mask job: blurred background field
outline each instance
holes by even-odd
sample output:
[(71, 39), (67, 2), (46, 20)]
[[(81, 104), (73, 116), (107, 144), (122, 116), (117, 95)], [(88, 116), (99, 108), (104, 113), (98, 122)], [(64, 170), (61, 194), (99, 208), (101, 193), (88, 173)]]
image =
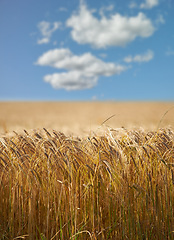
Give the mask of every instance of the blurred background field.
[(103, 122), (108, 119), (103, 125), (108, 126), (111, 128), (118, 128), (123, 127), (128, 128), (143, 128), (149, 130), (155, 130), (159, 127), (168, 127), (173, 126), (174, 122), (174, 102), (0, 102), (0, 135), (8, 134), (14, 131), (21, 132), (25, 129), (29, 130), (32, 129), (40, 129), (44, 127), (49, 129), (53, 129), (64, 132), (65, 134), (82, 135), (86, 135), (93, 131), (98, 131)]

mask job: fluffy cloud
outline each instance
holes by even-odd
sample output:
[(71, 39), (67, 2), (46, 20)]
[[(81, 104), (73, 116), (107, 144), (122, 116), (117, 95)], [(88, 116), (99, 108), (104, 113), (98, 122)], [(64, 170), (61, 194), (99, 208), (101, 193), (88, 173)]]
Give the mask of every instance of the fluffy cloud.
[(132, 1), (129, 5), (130, 8), (137, 8), (146, 9), (150, 9), (158, 5), (159, 4), (159, 0), (145, 0), (145, 2), (139, 5), (137, 3), (133, 2)]
[(170, 56), (174, 55), (174, 50), (173, 50), (169, 48), (166, 52), (167, 57), (168, 56)]
[(78, 71), (68, 71), (70, 72), (59, 73), (55, 73), (50, 75), (46, 75), (44, 78), (44, 81), (50, 83), (54, 89), (65, 89), (69, 91), (75, 90), (79, 90), (92, 88), (97, 84), (98, 78), (97, 76), (89, 76), (85, 75), (85, 73)]
[(62, 12), (67, 12), (68, 11), (67, 8), (63, 7), (60, 7), (58, 10)]
[(50, 39), (53, 33), (54, 32), (60, 27), (61, 23), (59, 22), (55, 22), (52, 24), (49, 22), (43, 21), (39, 23), (38, 26), (39, 29), (42, 36), (43, 37), (36, 42), (39, 44), (45, 44), (50, 42)]
[(74, 40), (81, 44), (89, 44), (97, 48), (103, 48), (111, 46), (124, 46), (138, 37), (146, 38), (150, 36), (154, 33), (155, 29), (150, 19), (147, 18), (145, 14), (140, 12), (137, 16), (129, 17), (120, 15), (122, 14), (117, 13), (108, 18), (102, 14), (101, 19), (96, 18), (93, 14), (93, 11), (90, 11), (84, 3), (85, 2), (81, 1), (80, 8), (78, 12), (73, 14), (67, 21), (66, 24), (67, 26), (72, 28), (71, 35)]
[(154, 7), (158, 5), (159, 4), (159, 0), (146, 0), (144, 4), (143, 2), (140, 6), (140, 8), (142, 8), (149, 9)]
[[(104, 13), (107, 11), (112, 11), (114, 9), (114, 5), (112, 4), (107, 7), (102, 7), (99, 12), (100, 16), (104, 17)], [(83, 3), (82, 2), (82, 4), (83, 4)]]
[(133, 2), (132, 1), (129, 5), (129, 8), (137, 8), (137, 3)]
[(156, 24), (158, 25), (159, 24), (165, 24), (165, 20), (162, 14), (159, 14), (156, 20)]
[(83, 89), (90, 88), (94, 87), (97, 83), (99, 76), (111, 76), (116, 74), (120, 74), (122, 71), (126, 70), (126, 67), (121, 65), (117, 65), (113, 63), (106, 63), (94, 56), (90, 53), (86, 53), (82, 55), (75, 55), (68, 49), (63, 48), (61, 49), (57, 49), (51, 50), (45, 53), (37, 60), (36, 64), (42, 66), (48, 66), (53, 67), (59, 69), (64, 69), (68, 72), (59, 73), (55, 73), (50, 75), (46, 75), (44, 78), (45, 81), (50, 83), (55, 89), (63, 88), (67, 90), (78, 90)]
[(124, 59), (124, 61), (128, 63), (135, 62), (140, 62), (138, 63), (143, 62), (147, 62), (153, 59), (154, 55), (153, 51), (149, 50), (144, 54), (140, 55), (133, 56), (135, 57), (129, 56)]

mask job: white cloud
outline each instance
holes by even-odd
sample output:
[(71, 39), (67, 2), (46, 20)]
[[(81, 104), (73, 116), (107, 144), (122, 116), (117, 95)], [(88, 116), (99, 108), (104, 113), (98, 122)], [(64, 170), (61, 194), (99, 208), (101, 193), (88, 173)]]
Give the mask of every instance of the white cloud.
[(92, 88), (97, 84), (98, 78), (97, 76), (89, 76), (85, 75), (85, 73), (78, 71), (68, 71), (70, 72), (59, 73), (55, 73), (50, 75), (46, 75), (44, 78), (44, 81), (50, 83), (54, 89), (65, 89), (69, 91), (75, 90), (79, 90)]
[(93, 96), (92, 97), (92, 101), (96, 101), (97, 100), (97, 96), (95, 95)]
[(156, 20), (156, 24), (165, 24), (165, 20), (162, 14), (159, 14)]
[(90, 88), (94, 87), (97, 83), (99, 76), (111, 76), (117, 74), (119, 74), (127, 69), (125, 66), (119, 65), (112, 63), (107, 63), (94, 56), (90, 53), (86, 53), (82, 55), (75, 55), (68, 49), (63, 48), (59, 49), (54, 49), (49, 51), (45, 53), (37, 60), (36, 64), (42, 66), (48, 66), (53, 67), (59, 69), (64, 69), (68, 71), (61, 73), (57, 73), (50, 75), (46, 75), (44, 78), (45, 81), (50, 83), (53, 87), (58, 89), (63, 88), (67, 90), (76, 90)]
[(107, 7), (102, 7), (99, 12), (101, 14), (99, 15), (103, 17), (104, 16), (104, 12), (108, 11), (112, 11), (114, 9), (114, 5), (112, 4)]
[(43, 37), (36, 42), (39, 44), (45, 44), (50, 42), (50, 39), (53, 33), (54, 32), (60, 27), (61, 23), (59, 22), (55, 22), (52, 24), (49, 22), (43, 21), (39, 23), (38, 26), (39, 29), (42, 36)]
[(63, 7), (60, 7), (58, 10), (62, 12), (67, 12), (68, 11), (67, 8)]
[(96, 18), (93, 14), (93, 12), (89, 10), (82, 0), (81, 2), (79, 12), (73, 14), (67, 21), (66, 24), (67, 26), (72, 28), (71, 35), (74, 40), (81, 44), (89, 44), (97, 48), (103, 48), (111, 46), (124, 46), (138, 37), (146, 38), (151, 36), (154, 33), (155, 29), (150, 19), (147, 18), (146, 15), (141, 12), (136, 16), (132, 17), (122, 16), (121, 14), (117, 13), (113, 15), (108, 18), (103, 15), (102, 14), (101, 19)]
[(129, 8), (137, 8), (146, 9), (150, 9), (158, 5), (159, 4), (159, 0), (145, 0), (145, 2), (139, 5), (135, 2), (133, 1), (129, 4)]
[(102, 53), (98, 55), (101, 57), (104, 58), (108, 57), (107, 56), (107, 54), (106, 53)]
[(167, 57), (168, 56), (170, 56), (174, 55), (174, 50), (170, 49), (169, 48), (166, 52)]
[(147, 0), (139, 6), (141, 7), (139, 8), (150, 9), (158, 5), (159, 4), (159, 0)]
[(133, 57), (132, 56), (128, 56), (123, 60), (128, 63), (135, 62), (140, 62), (138, 63), (143, 62), (147, 62), (153, 59), (154, 55), (153, 51), (149, 50), (144, 54), (138, 55), (137, 55)]
[(129, 5), (129, 8), (137, 8), (137, 3), (133, 2), (132, 1)]

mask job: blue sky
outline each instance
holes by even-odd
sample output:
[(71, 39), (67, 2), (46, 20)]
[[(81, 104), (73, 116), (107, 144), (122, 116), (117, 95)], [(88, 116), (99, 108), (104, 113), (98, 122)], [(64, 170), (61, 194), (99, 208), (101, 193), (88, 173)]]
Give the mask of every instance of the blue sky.
[(174, 4), (174, 0), (94, 0), (63, 0), (0, 0), (0, 100), (21, 100), (78, 101), (105, 100), (128, 101), (174, 101)]

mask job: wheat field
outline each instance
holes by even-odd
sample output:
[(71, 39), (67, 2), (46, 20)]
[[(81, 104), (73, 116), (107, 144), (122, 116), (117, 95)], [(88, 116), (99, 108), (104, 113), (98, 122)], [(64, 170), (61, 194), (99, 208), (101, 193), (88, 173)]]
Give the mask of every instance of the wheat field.
[(1, 114), (0, 149), (0, 239), (65, 239), (143, 239), (174, 239), (174, 132), (173, 127), (174, 113), (172, 103), (62, 103), (0, 103)]
[[(161, 102), (113, 102), (0, 102), (0, 133), (1, 135), (8, 132), (10, 133), (14, 131), (23, 132), (23, 129), (40, 129), (44, 127), (48, 129), (53, 129), (64, 132), (66, 134), (81, 135), (88, 135), (92, 131), (96, 131), (105, 120), (114, 115), (105, 125), (114, 128), (119, 128), (124, 127), (129, 129), (136, 128), (142, 128), (150, 130), (156, 130), (158, 127), (174, 126), (174, 110), (172, 110), (174, 103), (171, 102), (167, 103)], [(171, 109), (165, 116), (159, 126), (162, 116), (170, 109)]]

